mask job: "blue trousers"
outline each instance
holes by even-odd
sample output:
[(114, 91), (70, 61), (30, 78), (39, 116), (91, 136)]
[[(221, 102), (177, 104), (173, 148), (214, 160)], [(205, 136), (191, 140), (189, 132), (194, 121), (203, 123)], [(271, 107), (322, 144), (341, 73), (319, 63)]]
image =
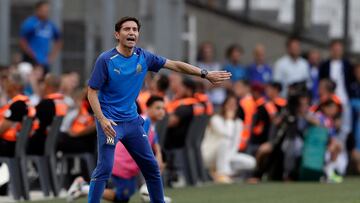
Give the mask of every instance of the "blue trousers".
[(88, 202), (91, 203), (100, 203), (101, 198), (107, 181), (110, 177), (112, 170), (114, 158), (114, 152), (116, 143), (120, 140), (139, 167), (145, 179), (148, 189), (150, 197), (152, 203), (165, 203), (164, 200), (163, 187), (161, 179), (160, 172), (158, 165), (143, 127), (144, 121), (140, 116), (137, 118), (127, 122), (120, 122), (116, 124), (118, 125), (113, 127), (116, 132), (116, 136), (114, 140), (108, 139), (103, 131), (102, 127), (98, 122), (96, 123), (98, 139), (98, 156), (97, 165), (91, 177), (90, 188)]

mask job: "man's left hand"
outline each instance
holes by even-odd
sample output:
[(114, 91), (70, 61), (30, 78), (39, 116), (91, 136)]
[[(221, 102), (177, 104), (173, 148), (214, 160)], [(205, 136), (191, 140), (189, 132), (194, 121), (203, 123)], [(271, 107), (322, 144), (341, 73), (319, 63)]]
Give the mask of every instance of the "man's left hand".
[(214, 85), (217, 85), (222, 83), (223, 81), (228, 80), (231, 78), (231, 73), (226, 71), (211, 71), (207, 73), (206, 79)]

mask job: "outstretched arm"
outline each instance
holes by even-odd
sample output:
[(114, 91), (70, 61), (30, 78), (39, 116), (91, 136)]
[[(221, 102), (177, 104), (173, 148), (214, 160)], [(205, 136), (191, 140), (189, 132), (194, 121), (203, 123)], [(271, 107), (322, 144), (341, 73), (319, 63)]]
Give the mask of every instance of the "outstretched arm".
[[(164, 65), (165, 68), (178, 72), (196, 76), (201, 76), (201, 69), (197, 67), (187, 63), (179, 61), (175, 61), (167, 59)], [(219, 84), (226, 80), (230, 79), (231, 75), (231, 73), (224, 71), (209, 71), (207, 75), (206, 74), (206, 79), (210, 81), (213, 84)]]

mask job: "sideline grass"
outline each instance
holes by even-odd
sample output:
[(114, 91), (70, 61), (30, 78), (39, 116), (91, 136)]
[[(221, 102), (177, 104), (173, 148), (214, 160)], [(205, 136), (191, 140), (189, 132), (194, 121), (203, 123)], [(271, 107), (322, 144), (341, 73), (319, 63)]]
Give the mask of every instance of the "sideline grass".
[[(242, 183), (238, 183), (230, 185), (209, 185), (201, 187), (189, 187), (181, 189), (167, 189), (166, 194), (172, 198), (174, 203), (324, 203), (360, 203), (360, 177), (346, 178), (345, 183), (339, 184), (305, 183), (274, 183), (276, 182), (263, 183), (256, 185), (251, 185)], [(131, 203), (140, 203), (139, 195), (135, 195), (132, 199)], [(50, 201), (54, 203), (65, 203), (65, 200), (58, 199)], [(77, 200), (76, 203), (86, 202), (86, 198)], [(44, 202), (35, 202), (38, 203), (45, 203)]]

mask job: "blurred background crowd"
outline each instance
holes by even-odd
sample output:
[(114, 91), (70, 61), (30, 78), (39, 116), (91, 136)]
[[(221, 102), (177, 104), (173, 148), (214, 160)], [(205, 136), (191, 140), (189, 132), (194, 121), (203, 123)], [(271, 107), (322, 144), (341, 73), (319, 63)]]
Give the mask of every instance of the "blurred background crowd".
[[(310, 180), (340, 183), (346, 174), (360, 174), (360, 63), (348, 47), (349, 38), (333, 38), (322, 46), (308, 46), (312, 40), (305, 40), (306, 46), (303, 46), (303, 35), (285, 34), (283, 42), (269, 45), (270, 39), (260, 39), (249, 45), (244, 36), (218, 48), (220, 39), (203, 41), (201, 36), (194, 43), (189, 30), (189, 50), (188, 60), (201, 68), (209, 70), (225, 70), (232, 73), (232, 80), (215, 87), (205, 80), (162, 71), (159, 75), (149, 73), (137, 101), (139, 114), (147, 114), (147, 100), (154, 95), (164, 98), (166, 117), (157, 124), (157, 132), (162, 150), (165, 171), (163, 175), (167, 186), (178, 187), (210, 180), (220, 183), (231, 183), (241, 179), (253, 184), (263, 180), (281, 180), (285, 181)], [(33, 14), (23, 19), (18, 30), (17, 51), (13, 52), (9, 60), (0, 67), (1, 84), (0, 89), (0, 157), (14, 157), (18, 153), (16, 147), (23, 117), (34, 117), (33, 126), (25, 147), (27, 156), (45, 156), (47, 152), (47, 143), (51, 132), (50, 128), (55, 117), (63, 118), (53, 149), (55, 159), (59, 164), (66, 154), (90, 154), (96, 161), (96, 137), (95, 122), (86, 95), (86, 82), (90, 73), (88, 69), (71, 68), (72, 64), (59, 62), (65, 49), (64, 45), (77, 42), (68, 41), (70, 33), (63, 32), (50, 16), (51, 3), (38, 2), (33, 10)], [(84, 166), (80, 161), (81, 157), (67, 160), (65, 183), (62, 187), (67, 188), (75, 176), (82, 175), (89, 179), (90, 165)], [(190, 6), (199, 6), (211, 9), (224, 9), (221, 5), (237, 4), (232, 1), (189, 1)], [(37, 165), (26, 163), (28, 179), (34, 182), (41, 176)], [(160, 53), (162, 49), (143, 43), (143, 45)], [(56, 173), (63, 173), (60, 169), (64, 165), (56, 164)], [(273, 49), (280, 50), (278, 56), (274, 58)], [(162, 53), (166, 57), (178, 54), (170, 50), (171, 54)], [(195, 160), (185, 153), (192, 150)], [(6, 187), (2, 187), (2, 194), (6, 194)], [(149, 5), (143, 2), (138, 5)], [(113, 42), (109, 34), (110, 44)]]

